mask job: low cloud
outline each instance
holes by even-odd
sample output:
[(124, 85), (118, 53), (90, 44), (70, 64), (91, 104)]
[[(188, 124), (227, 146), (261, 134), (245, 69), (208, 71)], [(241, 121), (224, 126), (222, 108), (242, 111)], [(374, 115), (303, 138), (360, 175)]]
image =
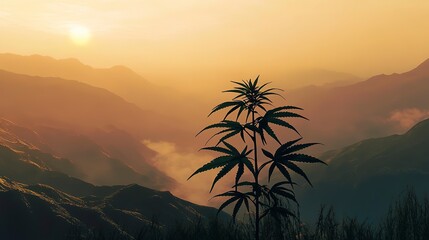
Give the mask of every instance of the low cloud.
[[(152, 164), (169, 176), (173, 178), (179, 183), (177, 187), (171, 190), (172, 193), (179, 197), (190, 201), (199, 204), (214, 206), (218, 206), (221, 199), (210, 199), (216, 194), (228, 191), (233, 184), (233, 178), (234, 174), (231, 173), (223, 179), (218, 182), (212, 193), (209, 193), (211, 185), (219, 169), (213, 170), (199, 174), (187, 181), (188, 177), (197, 169), (214, 158), (215, 157), (203, 152), (186, 152), (180, 151), (174, 143), (162, 141), (157, 142), (144, 139), (143, 144), (158, 154), (152, 159)], [(232, 172), (235, 173), (234, 169)]]
[(389, 121), (394, 122), (396, 123), (398, 128), (402, 130), (407, 130), (419, 122), (427, 118), (429, 118), (429, 110), (423, 110), (416, 108), (409, 108), (407, 109), (398, 110), (393, 112), (392, 112), (389, 118)]

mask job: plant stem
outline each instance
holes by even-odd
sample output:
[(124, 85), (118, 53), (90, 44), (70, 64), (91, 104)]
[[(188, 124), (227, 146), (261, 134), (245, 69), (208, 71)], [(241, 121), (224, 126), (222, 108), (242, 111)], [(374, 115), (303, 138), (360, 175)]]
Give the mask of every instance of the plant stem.
[[(260, 205), (259, 200), (260, 189), (259, 188), (259, 171), (258, 167), (257, 150), (257, 137), (256, 132), (257, 131), (253, 130), (254, 159), (255, 165), (255, 171), (254, 175), (256, 186), (258, 187), (256, 193), (256, 207), (255, 212), (256, 210), (255, 217), (255, 240), (259, 240), (259, 219), (260, 212), (259, 205)], [(252, 123), (256, 128), (255, 115), (255, 111), (256, 110), (252, 109)]]

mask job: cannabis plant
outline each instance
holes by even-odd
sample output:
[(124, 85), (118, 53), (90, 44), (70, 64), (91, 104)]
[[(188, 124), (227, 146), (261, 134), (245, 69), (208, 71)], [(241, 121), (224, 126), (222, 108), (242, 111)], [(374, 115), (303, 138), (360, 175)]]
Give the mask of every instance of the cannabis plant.
[[(211, 193), (218, 181), (234, 169), (236, 168), (235, 183), (230, 191), (214, 196), (217, 197), (229, 197), (219, 208), (219, 212), (231, 204), (235, 203), (232, 214), (234, 221), (240, 208), (244, 205), (248, 213), (254, 212), (255, 239), (258, 240), (260, 236), (260, 221), (268, 215), (277, 219), (283, 216), (294, 217), (294, 213), (285, 202), (293, 202), (298, 204), (293, 190), (295, 184), (290, 173), (294, 172), (302, 177), (311, 185), (310, 180), (298, 164), (303, 163), (323, 163), (322, 161), (314, 157), (300, 153), (300, 151), (318, 143), (300, 143), (301, 138), (295, 139), (285, 143), (281, 141), (279, 134), (273, 129), (273, 125), (291, 130), (299, 135), (298, 130), (285, 119), (292, 118), (307, 119), (296, 112), (303, 109), (293, 106), (287, 106), (273, 107), (272, 97), (277, 96), (282, 97), (279, 93), (280, 89), (268, 87), (269, 83), (259, 85), (259, 75), (254, 81), (250, 80), (239, 82), (232, 81), (236, 86), (232, 89), (223, 92), (236, 94), (231, 101), (224, 102), (214, 107), (209, 115), (224, 109), (226, 113), (220, 122), (207, 126), (196, 135), (209, 130), (217, 130), (208, 142), (213, 138), (218, 139), (214, 145), (201, 149), (215, 152), (221, 154), (194, 172), (189, 178), (200, 173), (217, 168), (222, 168), (216, 176), (210, 189)], [(276, 169), (280, 174), (282, 181), (270, 183), (271, 178)], [(242, 144), (236, 141), (230, 141), (236, 137)], [(274, 145), (278, 145), (276, 150), (272, 152), (268, 149), (276, 149)]]

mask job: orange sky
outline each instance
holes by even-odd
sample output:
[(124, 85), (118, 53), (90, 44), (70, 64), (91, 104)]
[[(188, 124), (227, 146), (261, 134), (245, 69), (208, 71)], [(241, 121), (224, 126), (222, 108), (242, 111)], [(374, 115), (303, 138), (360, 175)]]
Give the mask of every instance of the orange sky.
[[(185, 0), (181, 1), (93, 0), (54, 1), (42, 0), (34, 1), (14, 0), (0, 2), (0, 52), (10, 52), (20, 54), (41, 54), (60, 58), (75, 57), (90, 65), (103, 67), (119, 64), (130, 66), (149, 80), (162, 84), (199, 82), (193, 86), (203, 86), (210, 82), (253, 77), (259, 73), (271, 80), (283, 79), (290, 70), (319, 68), (351, 73), (361, 77), (410, 69), (429, 57), (429, 18), (429, 0), (365, 0), (355, 1), (333, 0), (284, 0), (264, 1), (260, 0), (214, 1)], [(77, 44), (70, 39), (70, 32), (74, 25), (89, 30), (90, 37), (86, 44)]]

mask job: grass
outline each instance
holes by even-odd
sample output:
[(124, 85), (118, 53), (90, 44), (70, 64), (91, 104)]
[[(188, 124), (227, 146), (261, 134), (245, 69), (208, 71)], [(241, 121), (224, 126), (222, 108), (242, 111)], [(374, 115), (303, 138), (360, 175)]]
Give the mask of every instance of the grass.
[[(309, 226), (293, 218), (283, 218), (280, 222), (272, 218), (268, 218), (261, 223), (261, 233), (262, 239), (271, 240), (425, 240), (429, 239), (429, 201), (428, 197), (419, 199), (414, 190), (408, 189), (398, 200), (391, 203), (388, 211), (381, 219), (378, 223), (372, 224), (365, 221), (360, 221), (355, 218), (348, 218), (338, 219), (333, 208), (325, 206), (321, 206), (316, 222), (313, 226)], [(173, 228), (162, 231), (156, 224), (144, 228), (134, 236), (134, 239), (173, 240), (198, 240), (196, 239), (215, 240), (219, 239), (226, 240), (243, 240), (253, 239), (254, 230), (251, 223), (237, 223), (217, 221), (215, 218), (208, 221), (197, 220), (193, 225), (188, 225), (178, 222)], [(108, 234), (97, 234), (93, 233), (79, 239), (92, 240), (115, 240), (124, 239), (117, 236), (108, 236)]]

